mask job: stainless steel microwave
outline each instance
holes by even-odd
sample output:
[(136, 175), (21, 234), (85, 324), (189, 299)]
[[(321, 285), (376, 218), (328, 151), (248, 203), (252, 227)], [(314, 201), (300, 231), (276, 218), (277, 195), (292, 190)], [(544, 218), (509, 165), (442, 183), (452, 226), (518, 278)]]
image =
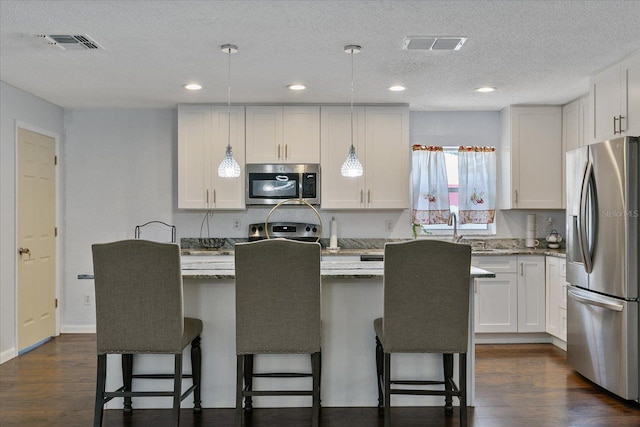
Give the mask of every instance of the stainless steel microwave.
[(318, 205), (320, 201), (320, 168), (318, 164), (246, 164), (246, 205), (274, 205), (288, 199), (301, 199), (313, 205)]

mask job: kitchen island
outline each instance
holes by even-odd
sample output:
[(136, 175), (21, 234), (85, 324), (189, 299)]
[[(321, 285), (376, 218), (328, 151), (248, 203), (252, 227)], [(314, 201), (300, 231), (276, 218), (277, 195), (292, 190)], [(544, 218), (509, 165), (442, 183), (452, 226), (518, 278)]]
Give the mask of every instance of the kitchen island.
[[(330, 257), (323, 259), (321, 268), (322, 280), (322, 405), (326, 407), (369, 407), (377, 405), (374, 319), (383, 315), (383, 261), (361, 261), (348, 258)], [(202, 336), (202, 407), (234, 407), (236, 362), (235, 345), (235, 302), (233, 257), (228, 255), (212, 256), (192, 256), (182, 256), (185, 316), (201, 318), (204, 324)], [(438, 354), (418, 355), (408, 354), (394, 357), (394, 375), (414, 374), (421, 371), (424, 375), (439, 378), (442, 374), (442, 357)], [(291, 372), (310, 369), (307, 355), (259, 355), (255, 362), (256, 373), (265, 368)], [(171, 364), (170, 358), (159, 355), (136, 355), (136, 371), (149, 372), (168, 369)], [(263, 397), (254, 398), (254, 407), (310, 406), (311, 399), (292, 396), (287, 398)], [(393, 396), (393, 406), (441, 406), (444, 401), (442, 397), (420, 396)], [(475, 385), (474, 378), (474, 334), (471, 332), (468, 359), (468, 403), (473, 406)], [(305, 378), (284, 380), (259, 378), (254, 380), (254, 388), (259, 389), (263, 381), (278, 382), (277, 388), (310, 387), (310, 380)], [(120, 362), (117, 356), (110, 356), (107, 387), (114, 388), (121, 384)], [(133, 407), (144, 408), (170, 407), (170, 399), (135, 398)], [(493, 273), (472, 267), (472, 286), (475, 277), (494, 277)], [(121, 408), (121, 401), (115, 400), (108, 404), (109, 408)], [(184, 359), (186, 372), (190, 370), (188, 355)], [(183, 402), (183, 407), (191, 407), (188, 399)], [(473, 310), (473, 294), (470, 308)], [(473, 321), (469, 327), (473, 333)]]

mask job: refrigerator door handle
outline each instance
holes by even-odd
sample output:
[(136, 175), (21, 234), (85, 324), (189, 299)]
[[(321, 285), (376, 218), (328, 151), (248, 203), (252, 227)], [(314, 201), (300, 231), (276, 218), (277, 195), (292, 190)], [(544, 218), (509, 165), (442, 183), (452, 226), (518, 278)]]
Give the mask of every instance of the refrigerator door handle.
[(579, 221), (578, 228), (578, 242), (583, 260), (585, 269), (587, 273), (591, 273), (593, 268), (592, 258), (588, 247), (587, 220), (587, 201), (589, 189), (592, 177), (593, 167), (592, 163), (588, 160), (586, 167), (581, 186), (579, 212), (578, 221)]
[(590, 305), (599, 307), (619, 312), (623, 311), (623, 305), (600, 300), (601, 299), (595, 299), (589, 298), (579, 294), (572, 290), (568, 290), (569, 296), (580, 302)]

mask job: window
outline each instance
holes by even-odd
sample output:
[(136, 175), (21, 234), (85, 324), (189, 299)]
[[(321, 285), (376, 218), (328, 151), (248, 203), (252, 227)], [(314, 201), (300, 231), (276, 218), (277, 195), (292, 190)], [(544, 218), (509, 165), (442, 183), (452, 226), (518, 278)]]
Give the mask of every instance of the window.
[[(451, 212), (455, 213), (457, 218), (459, 218), (458, 208), (459, 204), (458, 198), (459, 192), (458, 146), (443, 146), (448, 182), (448, 192)], [(446, 224), (433, 224), (431, 225), (423, 225), (415, 226), (417, 235), (440, 234), (447, 234), (453, 231), (453, 227)], [(472, 232), (469, 234), (495, 234), (495, 222), (491, 224), (460, 224), (458, 221), (458, 230), (463, 231), (467, 230)], [(495, 171), (493, 171), (494, 176), (495, 178)]]

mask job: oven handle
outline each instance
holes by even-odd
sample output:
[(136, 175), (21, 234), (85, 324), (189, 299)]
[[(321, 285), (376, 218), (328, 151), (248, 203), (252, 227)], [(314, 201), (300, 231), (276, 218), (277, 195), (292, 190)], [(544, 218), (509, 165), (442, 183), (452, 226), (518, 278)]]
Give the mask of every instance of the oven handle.
[(601, 299), (595, 299), (589, 298), (579, 294), (572, 290), (568, 290), (569, 296), (582, 303), (599, 307), (619, 312), (623, 311), (623, 305), (619, 304), (612, 303), (600, 300)]

